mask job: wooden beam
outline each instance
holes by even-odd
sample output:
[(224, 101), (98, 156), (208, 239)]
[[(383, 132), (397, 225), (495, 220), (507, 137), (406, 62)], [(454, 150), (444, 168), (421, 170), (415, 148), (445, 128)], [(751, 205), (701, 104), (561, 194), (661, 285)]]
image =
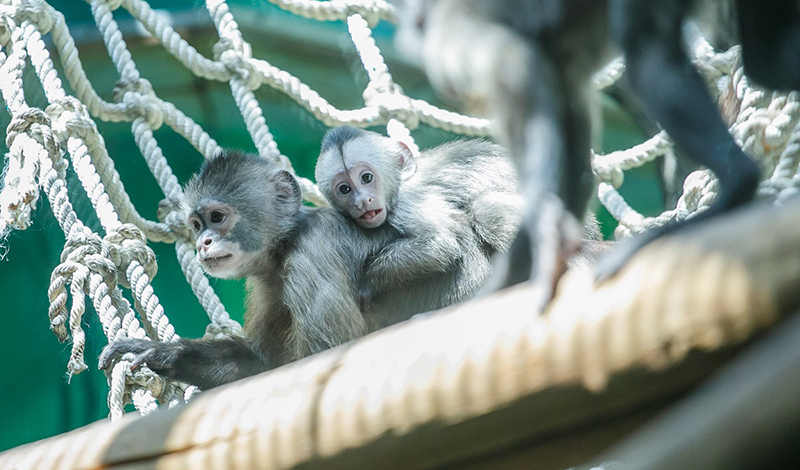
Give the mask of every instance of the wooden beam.
[(575, 271), (562, 281), (556, 300), (543, 318), (531, 313), (531, 286), (521, 286), (432, 314), (427, 314), (274, 371), (206, 392), (189, 404), (142, 418), (130, 416), (116, 423), (102, 422), (0, 454), (0, 468), (26, 469), (175, 468), (209, 469), (500, 468), (556, 468), (577, 464), (635, 428), (729, 359), (744, 343), (799, 306), (800, 293), (800, 200), (783, 206), (753, 206), (646, 246), (616, 277), (596, 286), (591, 271)]

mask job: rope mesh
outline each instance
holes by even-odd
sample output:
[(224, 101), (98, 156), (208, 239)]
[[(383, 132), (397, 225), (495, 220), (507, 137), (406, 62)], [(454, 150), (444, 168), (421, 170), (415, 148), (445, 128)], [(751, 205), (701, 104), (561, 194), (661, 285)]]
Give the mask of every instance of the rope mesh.
[[(230, 319), (195, 259), (192, 240), (168, 202), (180, 199), (182, 190), (152, 132), (165, 125), (184, 138), (207, 159), (220, 152), (220, 146), (201, 127), (172, 104), (158, 97), (149, 81), (141, 77), (112, 12), (120, 8), (128, 11), (155, 40), (197, 77), (229, 83), (233, 97), (259, 154), (292, 171), (289, 159), (280, 152), (253, 92), (264, 85), (284, 93), (325, 125), (386, 126), (388, 134), (418, 152), (409, 132), (422, 124), (465, 135), (485, 135), (491, 133), (491, 122), (448, 111), (409, 97), (394, 82), (370, 29), (382, 20), (394, 21), (393, 7), (380, 0), (321, 1), (301, 0), (269, 0), (284, 10), (314, 20), (344, 22), (369, 79), (363, 94), (364, 106), (357, 109), (339, 109), (289, 73), (255, 57), (224, 0), (206, 0), (206, 7), (220, 36), (211, 58), (202, 55), (142, 0), (90, 0), (91, 11), (119, 77), (110, 102), (100, 98), (87, 77), (63, 15), (43, 0), (3, 0), (0, 4), (0, 90), (12, 120), (7, 129), (7, 154), (0, 201), (0, 237), (29, 227), (36, 202), (43, 190), (66, 240), (59, 265), (53, 270), (49, 291), (51, 328), (61, 341), (72, 340), (72, 351), (67, 367), (70, 376), (86, 369), (81, 321), (87, 295), (95, 308), (108, 341), (128, 337), (174, 341), (178, 338), (150, 283), (158, 268), (147, 241), (174, 243), (183, 274), (211, 320), (206, 336), (241, 334), (241, 325)], [(705, 76), (721, 91), (731, 82), (743, 105), (730, 131), (746, 151), (761, 163), (765, 176), (758, 194), (781, 201), (798, 191), (800, 184), (800, 105), (797, 95), (766, 92), (750, 86), (740, 69), (732, 69), (737, 51), (716, 52), (698, 35), (694, 47), (696, 62)], [(625, 172), (673, 151), (669, 137), (663, 132), (629, 149), (593, 157), (593, 168), (599, 180), (598, 198), (619, 223), (616, 232), (618, 238), (700, 212), (712, 202), (717, 188), (712, 174), (703, 170), (690, 174), (676, 207), (652, 218), (636, 212), (618, 192)], [(159, 221), (143, 218), (132, 204), (94, 121), (129, 122), (137, 146), (168, 203), (159, 208)], [(175, 404), (191, 396), (196, 389), (166, 382), (145, 368), (132, 373), (123, 360), (109, 373), (109, 407), (113, 419), (122, 416), (125, 403), (131, 402), (142, 414), (154, 410), (157, 403)], [(74, 172), (90, 200), (105, 235), (94, 232), (76, 215), (67, 186), (67, 171)], [(29, 106), (23, 88), (23, 73), (29, 73), (29, 61), (50, 105), (43, 109)], [(595, 77), (595, 88), (609, 87), (624, 71), (623, 61), (615, 61)], [(74, 97), (67, 94), (42, 36), (49, 34)], [(305, 200), (317, 205), (327, 205), (317, 187), (306, 178), (299, 178)], [(122, 296), (120, 288), (130, 289), (135, 308)]]

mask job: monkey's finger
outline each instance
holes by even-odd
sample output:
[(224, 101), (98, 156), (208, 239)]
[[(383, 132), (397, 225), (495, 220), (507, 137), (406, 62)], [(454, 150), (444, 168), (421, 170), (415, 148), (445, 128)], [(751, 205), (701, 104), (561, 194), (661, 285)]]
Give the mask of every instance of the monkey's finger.
[[(131, 361), (130, 366), (130, 370), (133, 371), (139, 369), (143, 365), (148, 364), (148, 361), (155, 357), (156, 352), (155, 348), (150, 348), (139, 354)], [(156, 367), (156, 365), (154, 364), (151, 366)]]
[(111, 357), (113, 353), (110, 349), (110, 345), (105, 347), (98, 359), (98, 369), (103, 370), (108, 369), (113, 361)]
[(120, 346), (120, 341), (116, 341), (106, 345), (98, 359), (98, 368), (101, 370), (107, 370), (111, 368), (114, 363), (118, 362), (126, 348)]

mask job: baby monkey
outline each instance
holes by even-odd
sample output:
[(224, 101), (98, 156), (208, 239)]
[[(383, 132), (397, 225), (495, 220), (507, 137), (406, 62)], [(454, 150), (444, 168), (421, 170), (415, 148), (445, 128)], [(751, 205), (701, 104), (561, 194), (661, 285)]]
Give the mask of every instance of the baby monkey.
[(402, 286), (434, 273), (451, 273), (454, 286), (446, 303), (458, 302), (476, 294), (491, 271), (491, 255), (506, 251), (516, 235), (522, 203), (513, 163), (502, 147), (484, 140), (457, 140), (423, 152), (417, 159), (405, 144), (373, 132), (346, 126), (332, 129), (324, 136), (316, 169), (317, 183), (334, 208), (352, 218), (364, 228), (373, 229), (388, 223), (401, 235), (367, 260), (361, 286), (362, 303), (368, 305), (372, 297), (392, 288)]

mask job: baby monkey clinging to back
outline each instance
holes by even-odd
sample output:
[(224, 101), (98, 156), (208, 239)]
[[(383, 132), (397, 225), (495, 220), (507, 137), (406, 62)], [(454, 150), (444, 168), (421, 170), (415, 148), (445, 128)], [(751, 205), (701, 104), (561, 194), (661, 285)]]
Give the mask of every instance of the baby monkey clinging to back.
[(520, 217), (521, 197), (518, 192), (516, 174), (513, 164), (502, 147), (484, 140), (458, 140), (424, 151), (417, 159), (404, 144), (376, 133), (345, 126), (330, 130), (324, 137), (316, 169), (316, 177), (320, 189), (336, 209), (348, 215), (364, 228), (376, 228), (387, 222), (402, 235), (367, 261), (361, 289), (362, 300), (368, 303), (371, 298), (392, 287), (406, 285), (432, 273), (452, 273), (453, 287), (449, 304), (475, 295), (491, 271), (491, 255), (506, 251), (515, 237)]

